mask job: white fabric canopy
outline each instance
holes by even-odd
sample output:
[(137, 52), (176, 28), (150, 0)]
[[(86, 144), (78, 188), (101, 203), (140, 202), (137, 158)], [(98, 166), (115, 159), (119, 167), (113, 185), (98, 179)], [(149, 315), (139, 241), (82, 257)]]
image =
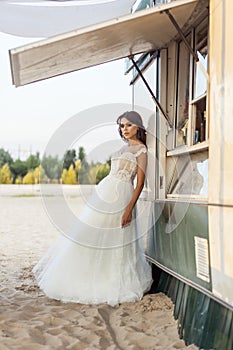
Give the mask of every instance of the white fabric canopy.
[(0, 31), (6, 33), (18, 36), (29, 37), (37, 37), (41, 38), (48, 37), (73, 30), (93, 24), (121, 16), (130, 12), (132, 6), (135, 0), (70, 0), (66, 1), (32, 0), (0, 0)]

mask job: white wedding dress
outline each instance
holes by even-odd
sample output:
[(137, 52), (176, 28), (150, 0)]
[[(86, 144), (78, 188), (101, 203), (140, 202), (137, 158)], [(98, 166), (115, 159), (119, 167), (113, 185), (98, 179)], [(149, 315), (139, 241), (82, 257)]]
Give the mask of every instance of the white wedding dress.
[(137, 158), (142, 152), (147, 153), (146, 147), (142, 144), (134, 146), (125, 146), (111, 157), (111, 172), (96, 187), (94, 193), (86, 204), (73, 228), (73, 234), (67, 235), (62, 235), (58, 241), (37, 264), (33, 270), (39, 286), (48, 297), (66, 302), (73, 302), (85, 304), (92, 304), (107, 303), (113, 306), (123, 302), (135, 301), (141, 299), (144, 293), (150, 289), (152, 282), (151, 266), (147, 262), (143, 253), (142, 234), (139, 224), (139, 216), (143, 217), (145, 213), (137, 211), (137, 206), (135, 206), (131, 223), (127, 227), (121, 228), (121, 218), (133, 194), (133, 181), (137, 172)]

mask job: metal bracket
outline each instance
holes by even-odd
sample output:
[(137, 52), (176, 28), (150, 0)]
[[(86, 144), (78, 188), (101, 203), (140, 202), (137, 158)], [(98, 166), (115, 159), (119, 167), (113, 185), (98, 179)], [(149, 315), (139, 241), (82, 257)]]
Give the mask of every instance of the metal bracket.
[(129, 58), (132, 62), (139, 75), (145, 84), (151, 95), (153, 100), (155, 103), (157, 107), (163, 115), (171, 128), (172, 128), (172, 124), (169, 118), (164, 110), (162, 106), (154, 94), (148, 83), (142, 73), (136, 62), (134, 60), (133, 56), (129, 56)]
[(184, 42), (184, 43), (189, 51), (193, 56), (196, 62), (200, 61), (199, 60), (197, 53), (194, 51), (186, 38), (182, 30), (171, 13), (170, 14), (169, 10), (164, 10), (166, 11), (163, 11), (169, 18), (172, 23), (175, 27), (181, 37)]
[(169, 10), (165, 10), (161, 12), (163, 12), (167, 15), (174, 26), (181, 37), (183, 41), (187, 48), (194, 58), (196, 63), (198, 64), (202, 72), (205, 76), (208, 80), (209, 79), (209, 75), (205, 68), (199, 59), (197, 52), (195, 52), (189, 43), (184, 34), (182, 30), (171, 13), (170, 14)]

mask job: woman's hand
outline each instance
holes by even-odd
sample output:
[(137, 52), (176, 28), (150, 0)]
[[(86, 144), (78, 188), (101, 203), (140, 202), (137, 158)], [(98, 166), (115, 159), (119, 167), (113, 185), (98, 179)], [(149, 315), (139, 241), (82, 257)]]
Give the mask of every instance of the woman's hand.
[(126, 209), (122, 217), (121, 224), (122, 228), (123, 228), (129, 225), (132, 219), (132, 210), (127, 208)]

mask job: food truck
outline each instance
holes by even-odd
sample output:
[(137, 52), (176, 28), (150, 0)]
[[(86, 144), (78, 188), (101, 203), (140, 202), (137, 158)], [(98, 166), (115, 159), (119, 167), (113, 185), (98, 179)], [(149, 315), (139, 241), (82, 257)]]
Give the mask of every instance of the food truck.
[(232, 160), (233, 144), (233, 67), (232, 60), (233, 48), (231, 36), (233, 31), (233, 2), (229, 0), (177, 0), (175, 1), (136, 1), (129, 14), (51, 37), (10, 51), (13, 85), (19, 86), (123, 58), (126, 60), (125, 73), (131, 77), (132, 93), (132, 108), (141, 104), (141, 96), (147, 94), (148, 108), (153, 109), (148, 132), (148, 149), (150, 155), (148, 169), (148, 180), (141, 197), (140, 205), (145, 206), (150, 204), (150, 214), (147, 219), (148, 242), (145, 254), (153, 266), (156, 289), (169, 295), (175, 304), (174, 315), (178, 322), (178, 330), (181, 337), (189, 344), (193, 343), (202, 349), (233, 350), (233, 236), (231, 232), (233, 224), (233, 164)]

